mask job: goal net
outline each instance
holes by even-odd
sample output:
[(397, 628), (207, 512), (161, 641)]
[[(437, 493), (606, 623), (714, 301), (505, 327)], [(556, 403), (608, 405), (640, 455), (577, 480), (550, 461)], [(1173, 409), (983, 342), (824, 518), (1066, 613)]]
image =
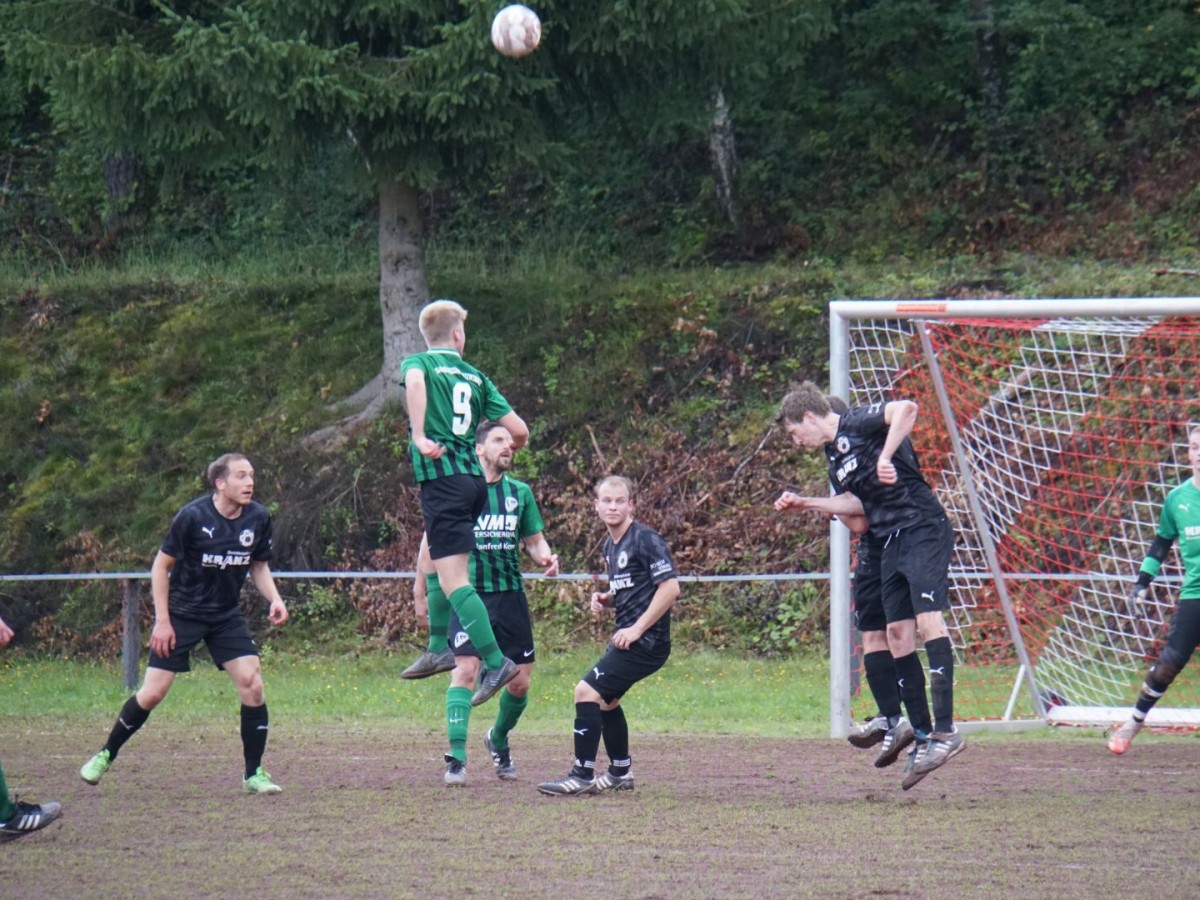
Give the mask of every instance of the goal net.
[[(1139, 567), (1156, 529), (1165, 495), (1192, 474), (1186, 454), (1188, 426), (1200, 422), (1200, 297), (1110, 300), (842, 301), (831, 303), (831, 392), (855, 405), (902, 398), (917, 401), (922, 412), (911, 438), (926, 474), (959, 532), (951, 573), (952, 607), (947, 618), (956, 654), (955, 711), (961, 719), (996, 723), (1111, 724), (1126, 719), (1146, 671), (1161, 649), (1181, 578), (1174, 549), (1155, 582), (1147, 615), (1130, 609), (1127, 602)], [(859, 682), (848, 624), (851, 547), (844, 528), (831, 530), (831, 707), (834, 736), (875, 709), (868, 693), (851, 690)], [(1147, 720), (1154, 727), (1200, 727), (1200, 665), (1186, 668)]]

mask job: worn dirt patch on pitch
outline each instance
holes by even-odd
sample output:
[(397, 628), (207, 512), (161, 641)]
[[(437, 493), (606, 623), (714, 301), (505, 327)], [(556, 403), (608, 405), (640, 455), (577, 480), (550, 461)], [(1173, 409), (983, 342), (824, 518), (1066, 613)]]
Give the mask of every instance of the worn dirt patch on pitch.
[(193, 731), (172, 723), (153, 723), (134, 739), (98, 787), (84, 785), (76, 771), (102, 737), (94, 728), (38, 729), (3, 720), (3, 762), (11, 784), (32, 799), (59, 799), (64, 818), (44, 832), (0, 847), (0, 883), (5, 897), (141, 896), (380, 897), (755, 897), (913, 895), (932, 897), (1188, 896), (1200, 894), (1193, 845), (1200, 814), (1200, 745), (1193, 736), (1146, 741), (1121, 759), (1108, 754), (1097, 731), (1038, 738), (969, 737), (966, 751), (907, 793), (899, 789), (900, 765), (876, 771), (872, 751), (857, 751), (842, 742), (633, 734), (636, 792), (588, 798), (550, 798), (536, 793), (536, 782), (563, 776), (570, 764), (570, 734), (512, 736), (519, 781), (497, 781), (474, 728), (467, 786), (451, 790), (441, 784), (443, 745), (438, 731), (377, 725), (313, 730), (273, 726), (266, 767), (285, 790), (280, 796), (254, 797), (240, 792), (240, 747), (234, 722)]

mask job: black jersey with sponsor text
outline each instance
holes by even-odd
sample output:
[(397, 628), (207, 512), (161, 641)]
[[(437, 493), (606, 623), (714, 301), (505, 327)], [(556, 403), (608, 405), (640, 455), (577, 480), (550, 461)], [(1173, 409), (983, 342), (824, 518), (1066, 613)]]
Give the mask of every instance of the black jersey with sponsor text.
[[(614, 592), (614, 604), (617, 629), (632, 626), (649, 606), (659, 583), (678, 576), (667, 543), (654, 529), (635, 521), (629, 527), (619, 541), (614, 543), (610, 537), (605, 540), (603, 549), (610, 589)], [(670, 643), (670, 612), (669, 610), (636, 641), (646, 648)]]
[(871, 531), (878, 535), (887, 534), (918, 522), (944, 514), (944, 509), (923, 477), (915, 449), (906, 437), (892, 458), (897, 474), (896, 484), (886, 485), (879, 481), (876, 469), (889, 429), (884, 417), (884, 403), (876, 403), (855, 408), (840, 417), (834, 440), (825, 444), (831, 485), (836, 493), (852, 493), (861, 501)]
[(239, 608), (238, 600), (252, 561), (269, 561), (272, 557), (272, 535), (270, 514), (260, 502), (251, 501), (236, 519), (228, 519), (217, 510), (210, 494), (190, 502), (178, 511), (160, 549), (176, 560), (170, 571), (169, 614), (195, 619), (222, 618)]

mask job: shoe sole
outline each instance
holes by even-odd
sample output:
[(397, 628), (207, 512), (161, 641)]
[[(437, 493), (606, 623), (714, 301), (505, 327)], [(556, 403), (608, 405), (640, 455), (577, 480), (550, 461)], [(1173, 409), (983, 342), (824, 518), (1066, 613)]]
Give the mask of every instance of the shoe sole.
[(903, 790), (909, 790), (934, 771), (959, 754), (967, 747), (965, 741), (951, 752), (936, 766), (920, 772), (914, 772), (907, 775), (901, 785)]
[(876, 768), (885, 768), (895, 763), (906, 748), (912, 745), (916, 738), (915, 732), (909, 731), (904, 739), (888, 750), (886, 754), (882, 754), (876, 759), (874, 764)]
[(850, 745), (858, 749), (868, 749), (879, 744), (886, 738), (886, 731), (874, 731), (867, 735), (850, 735), (847, 739)]
[(510, 674), (486, 693), (482, 693), (482, 689), (473, 696), (471, 702), (472, 707), (481, 705), (489, 700), (505, 686), (510, 681), (515, 678), (518, 672), (518, 668), (514, 665)]
[(400, 679), (411, 680), (417, 680), (430, 677), (447, 672), (453, 671), (457, 665), (449, 665), (447, 666), (439, 666), (429, 670), (424, 670), (413, 673), (410, 673), (406, 670), (399, 675)]

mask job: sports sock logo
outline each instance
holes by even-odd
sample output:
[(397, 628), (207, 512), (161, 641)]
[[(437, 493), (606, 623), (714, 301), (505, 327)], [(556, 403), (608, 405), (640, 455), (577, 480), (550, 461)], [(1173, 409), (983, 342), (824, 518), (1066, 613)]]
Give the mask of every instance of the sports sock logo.
[(573, 728), (574, 733), (582, 736), (586, 734), (589, 729), (585, 728), (581, 729), (577, 728)]

